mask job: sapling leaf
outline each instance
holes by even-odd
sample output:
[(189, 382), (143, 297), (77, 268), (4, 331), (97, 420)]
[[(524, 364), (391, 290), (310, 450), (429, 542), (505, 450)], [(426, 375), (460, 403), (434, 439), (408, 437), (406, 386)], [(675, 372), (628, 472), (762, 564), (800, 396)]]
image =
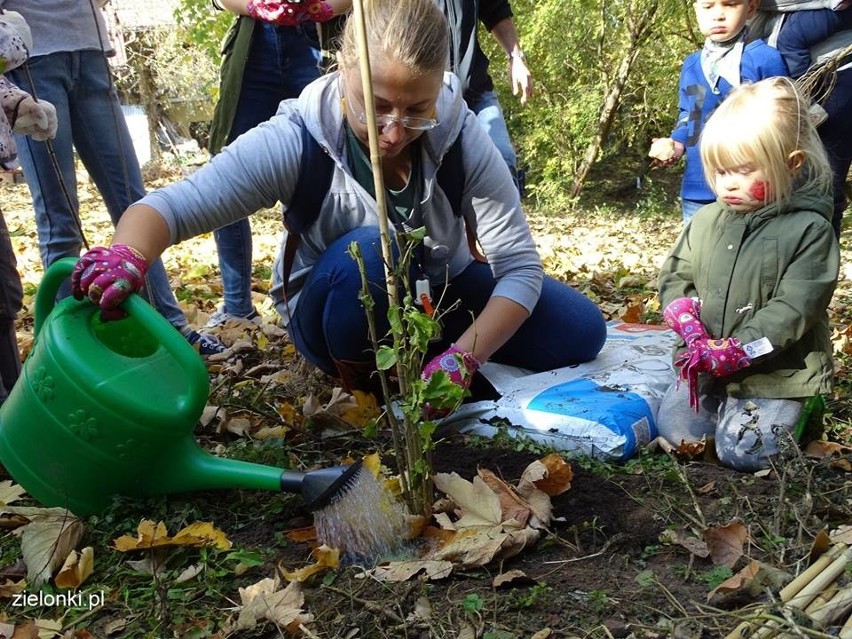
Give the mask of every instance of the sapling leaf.
[(381, 346), (376, 353), (376, 362), (378, 370), (390, 370), (397, 362), (397, 358), (395, 350), (388, 346)]
[(437, 423), (431, 420), (425, 420), (418, 425), (419, 431), (426, 450), (430, 450), (434, 447), (434, 443), (432, 440), (432, 436), (437, 427)]
[(426, 384), (424, 391), (424, 401), (430, 404), (433, 408), (440, 409), (453, 408), (461, 403), (467, 391), (453, 382), (445, 371), (436, 371), (429, 379)]
[(390, 334), (398, 334), (403, 332), (402, 325), (401, 315), (398, 308), (392, 307), (388, 309), (387, 313), (390, 329)]

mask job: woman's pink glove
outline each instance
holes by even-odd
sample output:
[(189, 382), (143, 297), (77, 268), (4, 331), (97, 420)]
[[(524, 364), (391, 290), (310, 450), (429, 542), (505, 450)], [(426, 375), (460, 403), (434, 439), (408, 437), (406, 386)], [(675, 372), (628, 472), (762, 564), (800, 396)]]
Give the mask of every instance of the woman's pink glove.
[(323, 22), (330, 20), (334, 15), (333, 9), (328, 3), (321, 0), (249, 0), (246, 7), (249, 16), (258, 20), (274, 24), (288, 26), (296, 26), (306, 21)]
[(132, 293), (140, 291), (144, 284), (144, 280), (148, 265), (141, 253), (127, 245), (117, 244), (109, 248), (95, 247), (84, 254), (75, 265), (71, 277), (73, 295), (77, 300), (87, 297), (102, 308), (104, 320), (116, 319), (125, 315), (116, 307)]
[(680, 377), (688, 382), (690, 406), (698, 410), (698, 402), (699, 398), (697, 381), (699, 372), (705, 372), (710, 374), (714, 377), (724, 377), (732, 374), (750, 365), (752, 360), (743, 350), (739, 339), (733, 337), (721, 339), (700, 338), (692, 341), (685, 352), (675, 361), (675, 366), (680, 369)]
[(474, 375), (481, 365), (479, 361), (471, 354), (461, 349), (454, 343), (445, 351), (431, 360), (422, 370), (422, 379), (427, 380), (440, 371), (445, 372), (453, 383), (465, 389), (469, 388)]
[(665, 323), (680, 336), (688, 346), (697, 339), (710, 338), (700, 319), (700, 301), (696, 298), (681, 297), (674, 300), (664, 309), (663, 316)]
[[(440, 371), (446, 374), (452, 383), (465, 390), (469, 389), (474, 375), (481, 365), (479, 361), (471, 354), (459, 348), (456, 344), (452, 344), (447, 350), (435, 357), (423, 368), (422, 379), (428, 381), (432, 376)], [(450, 413), (451, 407), (442, 405), (436, 406), (428, 402), (424, 408), (423, 415), (426, 420), (442, 419)], [(448, 397), (446, 403), (452, 402)]]

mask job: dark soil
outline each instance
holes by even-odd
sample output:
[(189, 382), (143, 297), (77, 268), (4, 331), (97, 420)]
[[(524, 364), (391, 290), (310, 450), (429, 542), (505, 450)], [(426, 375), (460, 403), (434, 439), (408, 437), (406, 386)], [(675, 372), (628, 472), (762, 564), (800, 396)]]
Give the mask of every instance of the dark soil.
[[(305, 609), (314, 615), (313, 631), (321, 638), (366, 637), (483, 637), (487, 639), (527, 638), (542, 630), (541, 637), (723, 637), (738, 623), (737, 610), (763, 597), (760, 593), (735, 593), (708, 603), (708, 592), (731, 573), (677, 545), (662, 543), (660, 536), (667, 528), (700, 537), (703, 528), (742, 520), (751, 536), (734, 573), (754, 558), (793, 572), (799, 571), (815, 533), (852, 520), (849, 501), (852, 490), (848, 477), (829, 467), (798, 459), (790, 462), (787, 477), (742, 475), (711, 462), (670, 463), (663, 455), (649, 457), (607, 477), (594, 464), (575, 462), (571, 489), (553, 499), (555, 519), (551, 531), (536, 546), (499, 565), (453, 575), (444, 580), (387, 584), (365, 579), (357, 567), (344, 568), (325, 582), (307, 585)], [(461, 439), (440, 444), (434, 454), (435, 472), (454, 472), (471, 479), (479, 467), (489, 469), (514, 485), (527, 465), (539, 456), (534, 453), (472, 447)], [(527, 578), (509, 588), (494, 589), (492, 579), (507, 570), (522, 570)], [(306, 552), (297, 545), (283, 551), (278, 561), (289, 568), (304, 565)], [(425, 598), (429, 601), (431, 616), (420, 621), (413, 618), (414, 607)], [(821, 494), (819, 486), (833, 486), (836, 492)], [(813, 492), (804, 495), (806, 482)]]

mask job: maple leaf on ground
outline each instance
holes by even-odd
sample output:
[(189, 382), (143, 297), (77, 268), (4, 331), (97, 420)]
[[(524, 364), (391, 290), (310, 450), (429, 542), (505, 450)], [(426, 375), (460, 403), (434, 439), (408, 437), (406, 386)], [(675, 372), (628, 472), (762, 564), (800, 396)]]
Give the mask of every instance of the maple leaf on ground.
[(114, 540), (114, 548), (122, 552), (168, 546), (190, 546), (195, 547), (214, 546), (222, 550), (230, 549), (232, 544), (221, 530), (217, 529), (209, 522), (196, 522), (182, 529), (173, 537), (169, 536), (164, 522), (155, 523), (150, 520), (142, 520), (137, 528), (137, 536), (124, 535)]
[(296, 581), (292, 582), (284, 589), (280, 590), (278, 581), (268, 578), (246, 588), (239, 588), (240, 597), (243, 606), (236, 623), (236, 630), (248, 630), (255, 627), (259, 621), (266, 619), (283, 628), (294, 634), (300, 625), (311, 622), (313, 616), (303, 612), (304, 598), (300, 583)]

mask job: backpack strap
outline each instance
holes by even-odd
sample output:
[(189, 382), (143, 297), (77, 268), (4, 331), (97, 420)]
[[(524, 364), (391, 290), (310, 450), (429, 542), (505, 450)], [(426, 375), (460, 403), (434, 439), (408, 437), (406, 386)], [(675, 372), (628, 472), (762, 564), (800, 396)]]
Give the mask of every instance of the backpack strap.
[(449, 201), (455, 215), (463, 218), (468, 245), (472, 255), (478, 262), (487, 263), (487, 259), (479, 249), (474, 228), (465, 215), (462, 206), (462, 200), (465, 184), (465, 174), (462, 147), (462, 132), (459, 132), (458, 136), (442, 159), (437, 175), (437, 181), (442, 190)]
[(296, 252), (301, 236), (318, 218), (322, 203), (331, 185), (334, 162), (311, 134), (303, 123), (301, 127), (302, 147), (299, 173), (290, 204), (283, 213), (284, 225), (288, 232), (282, 259), (283, 278), (282, 282), (285, 301), (287, 294), (287, 287)]
[[(282, 259), (283, 279), (283, 288), (285, 299), (288, 281), (301, 235), (314, 224), (319, 215), (322, 203), (331, 185), (334, 163), (328, 154), (308, 131), (303, 122), (301, 129), (302, 141), (302, 153), (299, 173), (291, 201), (283, 215), (285, 227), (288, 231)], [(462, 202), (465, 180), (464, 165), (462, 151), (462, 133), (457, 137), (444, 156), (438, 169), (436, 180), (449, 202), (456, 217), (463, 217)], [(471, 225), (465, 219), (465, 227), (469, 247), (474, 258), (482, 262), (487, 261), (477, 247), (475, 233)]]

